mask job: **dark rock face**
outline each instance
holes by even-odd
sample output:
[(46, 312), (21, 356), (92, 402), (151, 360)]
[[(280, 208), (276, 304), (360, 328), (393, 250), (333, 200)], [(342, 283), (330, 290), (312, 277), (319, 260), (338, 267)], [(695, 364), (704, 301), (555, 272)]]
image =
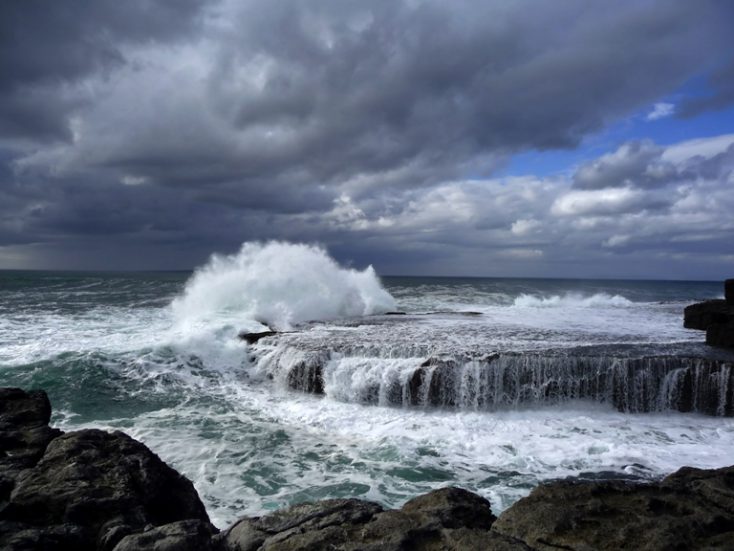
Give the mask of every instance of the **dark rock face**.
[(502, 514), (493, 526), (493, 530), (520, 541), (537, 550), (564, 549), (580, 550), (584, 549), (609, 550), (627, 549), (646, 550), (734, 549), (734, 466), (716, 470), (682, 469), (657, 484), (644, 485), (621, 482), (556, 482), (542, 485)]
[(725, 300), (716, 299), (718, 300), (710, 300), (688, 306), (684, 310), (684, 327), (690, 329), (707, 330), (712, 324), (726, 323), (732, 314), (730, 306)]
[(495, 519), (486, 500), (468, 491), (456, 488), (446, 488), (431, 492), (408, 502), (402, 509), (385, 511), (377, 504), (353, 499), (331, 500), (293, 506), (264, 517), (242, 519), (226, 532), (221, 539), (229, 551), (284, 551), (333, 549), (346, 550), (373, 550), (377, 551), (463, 549), (524, 549), (524, 545), (489, 531)]
[(42, 391), (25, 392), (16, 388), (1, 388), (0, 393), (0, 511), (5, 506), (19, 474), (23, 471), (34, 466), (42, 457), (50, 441), (63, 433), (59, 430), (50, 428), (48, 424), (51, 413), (51, 407), (47, 395)]
[(168, 466), (145, 446), (121, 432), (109, 433), (98, 430), (86, 430), (64, 434), (47, 426), (51, 411), (47, 396), (42, 392), (26, 393), (17, 389), (0, 389), (0, 442), (3, 451), (0, 461), (4, 493), (0, 508), (0, 548), (12, 550), (29, 549), (111, 549), (125, 536), (141, 531), (148, 526), (158, 526), (193, 518), (213, 532), (204, 507), (190, 481)]
[(114, 551), (212, 551), (219, 548), (214, 546), (212, 526), (208, 523), (200, 520), (187, 520), (176, 522), (147, 530), (141, 533), (126, 536), (114, 547)]
[(712, 346), (734, 348), (734, 279), (727, 279), (725, 283), (725, 300), (710, 300), (688, 306), (684, 311), (684, 327), (706, 331), (706, 343)]

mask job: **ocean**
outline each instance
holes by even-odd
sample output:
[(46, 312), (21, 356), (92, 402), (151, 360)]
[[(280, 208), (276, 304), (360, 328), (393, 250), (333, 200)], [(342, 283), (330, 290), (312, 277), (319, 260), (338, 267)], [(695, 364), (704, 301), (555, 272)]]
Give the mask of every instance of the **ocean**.
[[(46, 389), (54, 408), (52, 423), (65, 430), (93, 427), (125, 430), (193, 481), (216, 525), (223, 528), (241, 515), (257, 515), (297, 502), (334, 497), (360, 497), (394, 507), (433, 488), (457, 484), (487, 497), (498, 514), (544, 480), (566, 477), (656, 479), (684, 465), (711, 468), (733, 463), (734, 451), (730, 366), (711, 370), (712, 361), (734, 362), (734, 354), (704, 346), (704, 333), (682, 328), (683, 308), (690, 303), (723, 296), (722, 282), (402, 277), (380, 277), (370, 268), (362, 271), (342, 268), (318, 247), (282, 243), (250, 244), (232, 256), (217, 256), (193, 273), (0, 272), (0, 386)], [(238, 337), (239, 333), (278, 331), (250, 345)], [(695, 389), (702, 389), (720, 399), (701, 400)]]

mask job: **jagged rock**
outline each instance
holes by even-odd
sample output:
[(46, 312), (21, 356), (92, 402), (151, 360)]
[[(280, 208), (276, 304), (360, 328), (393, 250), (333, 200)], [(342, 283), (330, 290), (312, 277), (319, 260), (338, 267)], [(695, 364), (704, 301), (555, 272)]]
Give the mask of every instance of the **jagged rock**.
[(725, 282), (725, 298), (726, 302), (730, 305), (734, 305), (734, 279), (726, 279)]
[(637, 484), (622, 482), (577, 482), (565, 481), (543, 484), (502, 514), (492, 527), (494, 531), (524, 542), (534, 549), (607, 550), (631, 549), (640, 550), (734, 549), (734, 466), (716, 470), (682, 469), (657, 484)]
[(114, 547), (114, 551), (211, 551), (215, 549), (213, 538), (214, 533), (210, 524), (199, 520), (185, 520), (150, 529), (138, 534), (129, 535), (125, 537)]
[(377, 504), (354, 499), (330, 500), (293, 506), (263, 517), (242, 519), (222, 536), (226, 547), (229, 551), (283, 551), (336, 549), (348, 551), (353, 550), (395, 551), (408, 549), (423, 550), (458, 549), (524, 549), (523, 545), (501, 535), (491, 533), (490, 528), (495, 518), (486, 500), (468, 491), (456, 488), (447, 488), (434, 491), (409, 501), (402, 509), (385, 511)]
[[(48, 527), (47, 533), (66, 530), (73, 534), (75, 541), (81, 537), (83, 544), (75, 543), (79, 549), (90, 548), (110, 549), (126, 535), (143, 530), (148, 525), (158, 526), (185, 519), (196, 519), (208, 524), (208, 516), (191, 482), (167, 465), (144, 445), (121, 432), (108, 433), (100, 430), (89, 429), (66, 434), (52, 440), (39, 463), (34, 468), (23, 471), (18, 477), (8, 504), (0, 514), (0, 520), (15, 522), (30, 527)], [(4, 541), (0, 532), (0, 544)]]
[(0, 510), (7, 501), (18, 476), (22, 471), (34, 466), (41, 458), (49, 442), (63, 433), (59, 430), (48, 427), (51, 414), (51, 407), (46, 393), (42, 391), (26, 392), (17, 388), (0, 388)]

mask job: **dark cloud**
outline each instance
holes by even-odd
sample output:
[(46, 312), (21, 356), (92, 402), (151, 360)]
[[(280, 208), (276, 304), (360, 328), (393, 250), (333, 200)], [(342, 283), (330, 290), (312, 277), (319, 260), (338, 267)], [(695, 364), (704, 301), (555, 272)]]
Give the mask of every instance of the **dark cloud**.
[(148, 45), (182, 38), (193, 30), (202, 4), (195, 0), (165, 0), (161, 1), (133, 0), (122, 2), (111, 0), (48, 2), (41, 0), (8, 0), (0, 4), (0, 131), (4, 137), (11, 136), (40, 139), (68, 139), (70, 135), (67, 118), (84, 96), (83, 90), (76, 98), (69, 97), (69, 91), (64, 89), (91, 75), (103, 75), (126, 61), (125, 48), (136, 45)]
[[(356, 261), (374, 254), (395, 265), (397, 259), (446, 259), (490, 249), (508, 266), (539, 258), (554, 243), (588, 247), (592, 241), (576, 242), (574, 223), (593, 225), (593, 246), (615, 251), (635, 244), (634, 232), (607, 219), (670, 213), (702, 199), (692, 191), (670, 191), (671, 187), (728, 181), (733, 150), (675, 160), (666, 148), (647, 142), (631, 143), (580, 168), (571, 182), (528, 178), (501, 183), (490, 177), (514, 152), (576, 147), (586, 136), (662, 98), (693, 77), (710, 77), (717, 99), (694, 109), (716, 108), (727, 101), (728, 72), (720, 72), (734, 46), (727, 4), (716, 2), (538, 2), (296, 0), (208, 1), (52, 2), (9, 0), (0, 6), (0, 246), (34, 244), (26, 250), (36, 260), (79, 262), (86, 247), (91, 260), (103, 249), (133, 251), (140, 244), (133, 268), (178, 258), (178, 265), (200, 261), (207, 251), (232, 249), (244, 239), (284, 238), (326, 242)], [(155, 243), (169, 252), (157, 257)]]

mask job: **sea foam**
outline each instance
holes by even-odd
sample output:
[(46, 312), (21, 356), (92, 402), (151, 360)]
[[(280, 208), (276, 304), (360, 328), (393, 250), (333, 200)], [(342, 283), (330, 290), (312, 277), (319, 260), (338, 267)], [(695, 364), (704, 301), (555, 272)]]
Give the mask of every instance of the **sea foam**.
[(286, 330), (306, 321), (326, 320), (382, 313), (395, 308), (395, 300), (382, 286), (380, 281), (371, 265), (362, 271), (340, 267), (321, 246), (270, 241), (266, 243), (245, 242), (235, 255), (213, 255), (206, 265), (198, 269), (187, 283), (182, 295), (173, 301), (172, 306), (175, 321), (180, 325), (189, 326), (233, 325), (239, 329), (256, 330), (266, 325), (279, 330)]
[(559, 307), (566, 308), (616, 307), (623, 307), (632, 305), (633, 303), (625, 297), (618, 295), (612, 295), (605, 293), (598, 293), (591, 295), (584, 295), (577, 293), (567, 293), (563, 295), (555, 295), (544, 297), (540, 297), (527, 294), (522, 294), (515, 299), (513, 305), (517, 307), (550, 308), (555, 308)]

